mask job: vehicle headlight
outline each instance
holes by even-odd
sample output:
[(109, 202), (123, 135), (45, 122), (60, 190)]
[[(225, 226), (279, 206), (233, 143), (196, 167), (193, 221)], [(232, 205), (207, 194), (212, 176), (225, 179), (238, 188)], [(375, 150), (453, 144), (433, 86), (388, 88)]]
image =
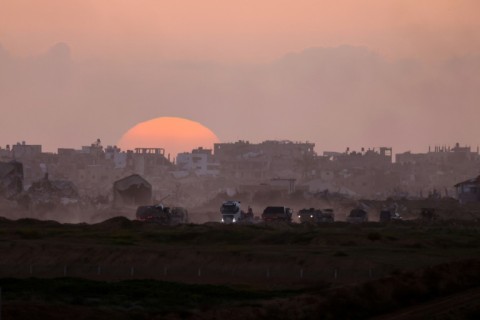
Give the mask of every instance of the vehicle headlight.
[(313, 215), (310, 215), (311, 218), (313, 218)]
[(224, 219), (222, 217), (221, 222), (224, 223)]
[(234, 217), (232, 221), (233, 221), (234, 224), (236, 221), (236, 219)]

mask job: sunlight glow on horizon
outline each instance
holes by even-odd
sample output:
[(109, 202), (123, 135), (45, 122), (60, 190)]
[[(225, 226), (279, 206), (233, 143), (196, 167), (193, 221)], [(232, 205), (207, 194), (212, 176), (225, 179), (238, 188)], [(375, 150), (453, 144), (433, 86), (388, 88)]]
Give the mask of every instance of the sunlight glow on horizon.
[(185, 152), (190, 152), (194, 149), (201, 147), (205, 149), (213, 149), (213, 144), (219, 142), (218, 138), (211, 130), (199, 123), (194, 121), (175, 117), (160, 117), (139, 123), (130, 129), (122, 136), (117, 145), (124, 150), (133, 150), (136, 148), (161, 148), (165, 149), (165, 155), (170, 154), (171, 157), (176, 157), (178, 153)]

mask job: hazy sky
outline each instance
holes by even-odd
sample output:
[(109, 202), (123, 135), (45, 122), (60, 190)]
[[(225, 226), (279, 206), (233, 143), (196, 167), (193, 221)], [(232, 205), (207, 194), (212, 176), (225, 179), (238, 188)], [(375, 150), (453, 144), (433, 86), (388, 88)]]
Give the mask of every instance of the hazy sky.
[(281, 139), (315, 141), (318, 150), (343, 150), (347, 148), (393, 146), (395, 151), (413, 150), (422, 151), (435, 144), (452, 144), (457, 141), (475, 146), (480, 143), (480, 29), (480, 0), (434, 0), (430, 1), (388, 0), (305, 0), (287, 1), (281, 0), (203, 1), (121, 0), (0, 0), (0, 107), (3, 112), (0, 122), (0, 145), (21, 141), (43, 144), (49, 150), (67, 146), (80, 146), (101, 138), (105, 144), (115, 144), (124, 132), (139, 122), (162, 116), (185, 117), (202, 123), (213, 130), (222, 141)]

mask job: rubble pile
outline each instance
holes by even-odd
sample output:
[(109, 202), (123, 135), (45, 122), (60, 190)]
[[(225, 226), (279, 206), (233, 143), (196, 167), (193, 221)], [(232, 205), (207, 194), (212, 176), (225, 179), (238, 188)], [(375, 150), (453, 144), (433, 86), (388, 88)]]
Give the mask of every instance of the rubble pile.
[(42, 179), (35, 182), (19, 197), (18, 201), (21, 206), (37, 213), (43, 213), (56, 210), (57, 209), (67, 209), (72, 207), (76, 207), (79, 203), (79, 197), (78, 192), (75, 186), (71, 181), (61, 180), (49, 180), (48, 175), (47, 175)]

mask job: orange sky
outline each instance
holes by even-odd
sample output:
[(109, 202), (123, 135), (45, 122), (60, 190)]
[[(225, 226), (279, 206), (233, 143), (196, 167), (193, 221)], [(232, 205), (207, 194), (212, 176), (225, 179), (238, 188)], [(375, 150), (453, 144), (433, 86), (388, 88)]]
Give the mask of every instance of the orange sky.
[(0, 119), (0, 146), (21, 141), (43, 144), (47, 150), (54, 151), (58, 147), (76, 147), (101, 138), (105, 144), (115, 144), (126, 131), (138, 123), (162, 116), (181, 117), (198, 121), (209, 128), (223, 141), (242, 139), (256, 142), (271, 139), (309, 140), (316, 143), (318, 151), (366, 147), (393, 146), (395, 151), (425, 151), (428, 145), (462, 143), (479, 145), (480, 129), (478, 125), (480, 91), (480, 0), (134, 0), (0, 0), (0, 109), (9, 111), (9, 120)]
[(478, 31), (480, 27), (480, 2), (476, 0), (309, 0), (200, 0), (97, 0), (6, 0), (0, 2), (0, 43), (15, 53), (26, 55), (44, 51), (53, 44), (61, 41), (69, 44), (77, 58), (114, 56), (119, 59), (163, 57), (231, 61), (264, 61), (274, 59), (290, 51), (298, 51), (311, 46), (363, 45), (389, 56), (443, 57), (450, 54), (464, 54), (480, 48)]

